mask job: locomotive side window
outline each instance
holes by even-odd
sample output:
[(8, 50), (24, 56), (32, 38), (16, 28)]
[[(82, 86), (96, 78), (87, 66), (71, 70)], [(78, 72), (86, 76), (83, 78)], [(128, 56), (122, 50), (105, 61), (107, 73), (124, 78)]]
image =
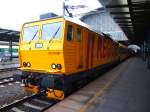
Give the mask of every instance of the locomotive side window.
[(62, 22), (58, 22), (54, 23), (50, 23), (46, 24), (43, 25), (42, 34), (42, 39), (44, 40), (48, 40), (52, 39), (56, 38), (54, 39), (59, 39), (61, 34)]
[(73, 39), (73, 26), (72, 25), (68, 25), (67, 38), (68, 41), (72, 41)]
[(80, 42), (81, 40), (81, 29), (77, 28), (77, 41)]
[(39, 35), (38, 36), (39, 32), (39, 26), (32, 26), (30, 27), (25, 27), (23, 31), (23, 41), (26, 42), (34, 40), (37, 40)]

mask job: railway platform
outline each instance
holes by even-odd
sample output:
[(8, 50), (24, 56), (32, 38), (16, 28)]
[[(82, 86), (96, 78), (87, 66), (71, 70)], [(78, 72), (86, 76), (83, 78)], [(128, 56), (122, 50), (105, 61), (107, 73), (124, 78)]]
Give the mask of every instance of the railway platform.
[(141, 58), (137, 57), (133, 57), (128, 59), (108, 72), (102, 75), (98, 78), (79, 90), (74, 93), (66, 98), (66, 99), (58, 103), (52, 107), (45, 111), (48, 112), (150, 112), (150, 105), (149, 107), (150, 101), (150, 70), (148, 70), (145, 63)]

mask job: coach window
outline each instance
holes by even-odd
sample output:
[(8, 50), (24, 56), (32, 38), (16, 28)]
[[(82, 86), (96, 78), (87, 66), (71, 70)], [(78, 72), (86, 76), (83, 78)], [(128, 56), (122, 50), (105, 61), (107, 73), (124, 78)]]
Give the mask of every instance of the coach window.
[(72, 25), (68, 25), (67, 38), (68, 41), (72, 41), (73, 39), (73, 26)]
[(81, 29), (77, 28), (77, 41), (80, 42), (81, 40)]

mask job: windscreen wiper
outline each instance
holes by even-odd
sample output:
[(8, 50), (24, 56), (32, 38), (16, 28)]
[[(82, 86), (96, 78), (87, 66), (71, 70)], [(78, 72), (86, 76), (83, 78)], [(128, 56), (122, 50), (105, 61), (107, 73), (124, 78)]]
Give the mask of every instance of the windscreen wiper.
[(38, 29), (33, 36), (29, 43), (31, 43), (31, 42), (36, 36), (38, 32)]
[(54, 39), (61, 27), (61, 24), (53, 35), (51, 39), (50, 38), (49, 43)]

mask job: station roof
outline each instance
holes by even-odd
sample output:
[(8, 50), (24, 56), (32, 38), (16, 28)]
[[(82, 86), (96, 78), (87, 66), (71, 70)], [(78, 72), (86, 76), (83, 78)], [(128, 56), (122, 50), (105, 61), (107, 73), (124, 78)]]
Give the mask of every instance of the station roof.
[(145, 40), (147, 40), (148, 36), (148, 32), (150, 24), (150, 0), (99, 0), (110, 13), (114, 19), (126, 34), (129, 39), (133, 42), (139, 44), (140, 44)]
[(8, 41), (9, 42), (10, 41), (15, 42), (19, 42), (19, 38), (20, 32), (18, 31), (11, 30), (0, 28), (0, 41)]

